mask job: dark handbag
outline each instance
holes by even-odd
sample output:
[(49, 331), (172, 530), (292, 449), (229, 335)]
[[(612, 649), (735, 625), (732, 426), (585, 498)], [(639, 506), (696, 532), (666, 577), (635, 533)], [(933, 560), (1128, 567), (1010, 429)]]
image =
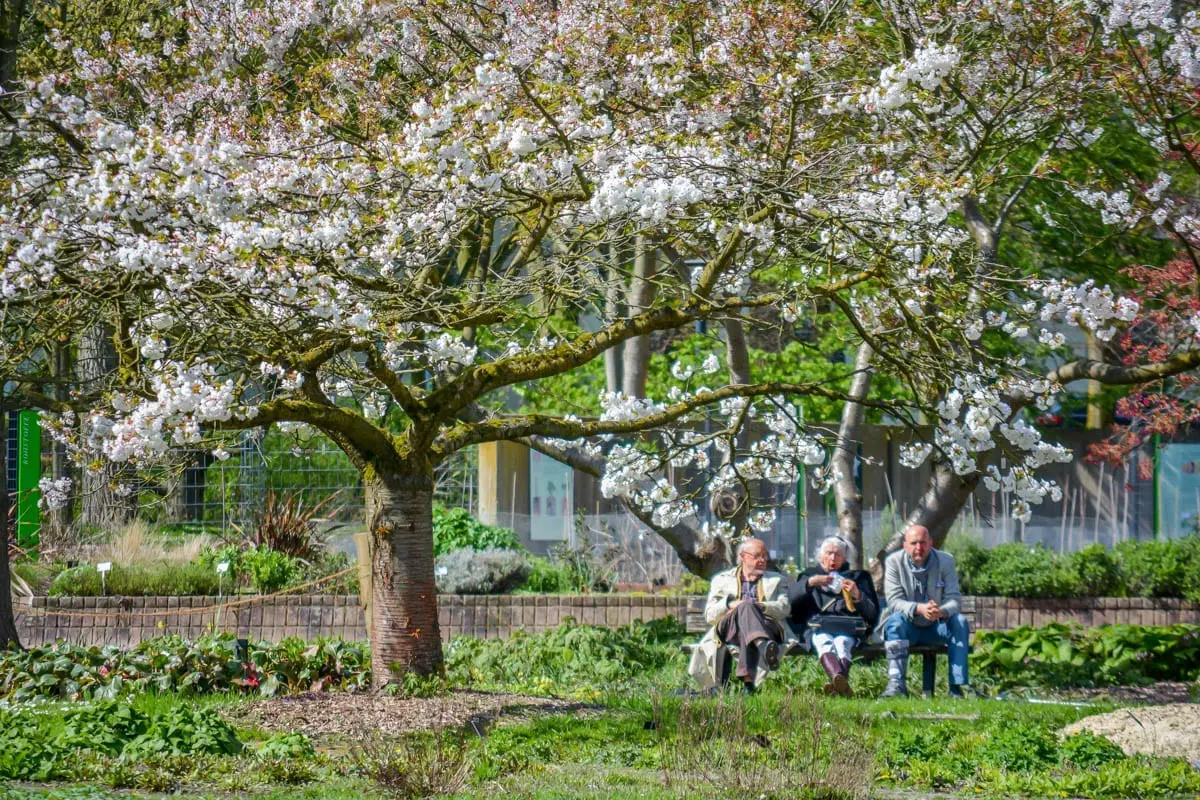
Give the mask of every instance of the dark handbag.
[(826, 614), (820, 614), (812, 616), (808, 623), (813, 632), (818, 632), (833, 636), (852, 636), (858, 638), (865, 638), (870, 628), (866, 620), (860, 617), (846, 615)]

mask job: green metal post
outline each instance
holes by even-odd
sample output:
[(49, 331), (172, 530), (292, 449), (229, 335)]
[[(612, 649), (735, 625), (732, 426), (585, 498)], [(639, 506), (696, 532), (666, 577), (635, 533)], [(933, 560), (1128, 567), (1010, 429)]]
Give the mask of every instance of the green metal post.
[(40, 494), (38, 488), (41, 476), (41, 431), (38, 421), (38, 411), (24, 410), (18, 413), (17, 470), (17, 511), (16, 522), (17, 542), (22, 547), (32, 547), (37, 545), (39, 540), (40, 514), (38, 503)]

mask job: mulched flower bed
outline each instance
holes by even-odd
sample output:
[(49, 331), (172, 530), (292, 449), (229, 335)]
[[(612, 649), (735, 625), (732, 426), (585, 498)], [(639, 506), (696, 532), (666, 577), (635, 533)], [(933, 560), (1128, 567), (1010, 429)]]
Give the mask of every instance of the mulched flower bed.
[(333, 738), (358, 738), (373, 732), (394, 735), (416, 730), (470, 726), (480, 732), (499, 718), (515, 721), (527, 719), (533, 715), (568, 713), (584, 716), (595, 711), (595, 706), (549, 698), (515, 694), (500, 694), (461, 690), (430, 698), (409, 698), (383, 694), (331, 693), (308, 693), (254, 701), (221, 710), (222, 715), (234, 725), (258, 727), (268, 732), (303, 732), (315, 741)]

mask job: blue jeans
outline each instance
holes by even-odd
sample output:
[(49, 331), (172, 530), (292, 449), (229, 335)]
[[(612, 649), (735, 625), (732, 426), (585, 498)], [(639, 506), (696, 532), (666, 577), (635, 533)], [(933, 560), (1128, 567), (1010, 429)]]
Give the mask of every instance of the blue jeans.
[(905, 640), (913, 644), (943, 644), (947, 645), (951, 685), (964, 685), (968, 683), (969, 624), (963, 614), (955, 614), (948, 619), (943, 619), (930, 626), (919, 626), (908, 620), (898, 613), (892, 613), (886, 620), (884, 635), (885, 642)]

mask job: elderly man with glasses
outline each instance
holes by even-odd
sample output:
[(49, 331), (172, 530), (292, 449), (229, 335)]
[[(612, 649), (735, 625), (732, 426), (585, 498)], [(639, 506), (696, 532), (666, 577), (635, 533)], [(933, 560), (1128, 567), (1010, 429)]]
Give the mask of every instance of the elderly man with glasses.
[(785, 622), (790, 612), (789, 590), (792, 580), (786, 575), (768, 570), (768, 550), (760, 539), (747, 538), (738, 546), (736, 566), (713, 575), (705, 609), (705, 620), (711, 626), (693, 653), (689, 672), (705, 690), (724, 682), (729, 645), (737, 646), (739, 655), (736, 675), (746, 693), (752, 693), (769, 672), (778, 668), (781, 650), (787, 631)]

